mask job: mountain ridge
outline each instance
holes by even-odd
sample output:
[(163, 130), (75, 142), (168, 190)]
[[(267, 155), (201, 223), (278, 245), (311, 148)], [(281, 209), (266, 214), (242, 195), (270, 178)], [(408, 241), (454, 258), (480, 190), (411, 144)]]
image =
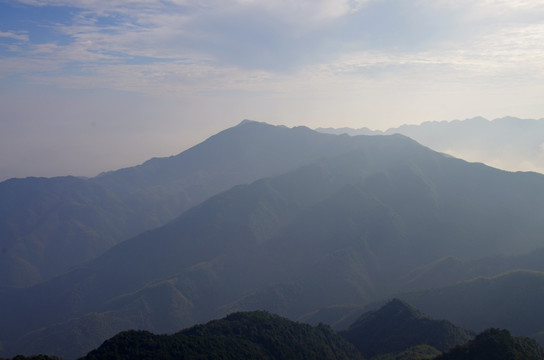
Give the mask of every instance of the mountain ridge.
[(350, 137), (319, 135), (308, 129), (285, 129), (294, 139), (317, 136), (328, 141), (315, 146), (330, 146), (330, 141), (339, 141), (333, 153), (279, 175), (236, 186), (196, 205), (165, 225), (124, 241), (94, 260), (67, 274), (30, 288), (8, 291), (0, 300), (0, 313), (6, 324), (0, 335), (7, 352), (36, 351), (65, 343), (81, 344), (80, 348), (66, 349), (64, 354), (77, 357), (123, 329), (140, 328), (163, 332), (219, 317), (231, 312), (265, 309), (296, 319), (323, 308), (343, 304), (366, 304), (396, 293), (405, 285), (406, 275), (423, 265), (451, 255), (466, 259), (532, 250), (542, 245), (541, 235), (544, 230), (544, 176), (530, 173), (510, 173), (446, 156), (431, 150), (404, 136)]
[(544, 173), (544, 150), (542, 140), (544, 133), (544, 119), (523, 119), (508, 116), (490, 121), (482, 117), (476, 117), (463, 120), (443, 121), (427, 121), (418, 125), (406, 124), (383, 131), (379, 130), (343, 128), (338, 129), (330, 128), (317, 128), (316, 130), (324, 133), (358, 135), (384, 135), (398, 133), (411, 137), (420, 143), (437, 151), (446, 153), (470, 161), (486, 163), (491, 166), (511, 171), (532, 171)]
[(165, 224), (191, 207), (218, 193), (238, 184), (249, 183), (263, 177), (278, 175), (302, 165), (310, 163), (327, 154), (339, 153), (357, 146), (358, 140), (346, 141), (335, 136), (318, 134), (307, 128), (289, 128), (254, 122), (245, 122), (223, 131), (179, 154), (165, 158), (154, 158), (137, 166), (104, 173), (94, 178), (84, 179), (73, 177), (10, 179), (0, 183), (0, 198), (5, 199), (0, 206), (0, 286), (28, 286), (53, 277), (93, 258), (116, 244), (141, 232)]

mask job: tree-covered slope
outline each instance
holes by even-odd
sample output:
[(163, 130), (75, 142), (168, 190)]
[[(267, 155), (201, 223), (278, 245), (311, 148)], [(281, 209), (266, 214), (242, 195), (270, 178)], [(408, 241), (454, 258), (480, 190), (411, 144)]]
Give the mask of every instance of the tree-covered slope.
[(443, 352), (457, 345), (463, 344), (473, 338), (473, 333), (464, 329), (457, 327), (445, 320), (435, 320), (422, 313), (410, 305), (398, 299), (394, 299), (377, 310), (368, 312), (360, 316), (346, 331), (340, 332), (342, 336), (355, 345), (365, 357), (372, 357), (389, 353), (404, 351), (419, 345), (428, 345)]
[(150, 359), (159, 360), (184, 359), (362, 359), (362, 357), (352, 345), (336, 334), (328, 327), (323, 325), (315, 327), (306, 324), (296, 323), (284, 318), (263, 311), (257, 312), (232, 314), (220, 320), (215, 320), (203, 325), (198, 325), (171, 335), (155, 335), (146, 331), (130, 331), (121, 333), (108, 340), (97, 349), (90, 352), (82, 360), (115, 360)]
[(486, 360), (490, 359), (505, 360), (539, 360), (544, 359), (544, 349), (532, 339), (520, 337), (513, 337), (508, 330), (503, 330), (492, 328), (484, 331), (466, 344), (456, 347), (438, 357), (434, 360)]

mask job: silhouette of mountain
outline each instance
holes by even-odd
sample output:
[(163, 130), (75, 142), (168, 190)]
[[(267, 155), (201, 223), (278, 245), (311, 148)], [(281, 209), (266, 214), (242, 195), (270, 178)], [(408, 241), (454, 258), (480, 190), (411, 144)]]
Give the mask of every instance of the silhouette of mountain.
[(325, 133), (333, 134), (366, 135), (372, 135), (403, 134), (434, 150), (446, 153), (469, 161), (482, 162), (495, 167), (511, 171), (536, 171), (544, 174), (544, 119), (537, 120), (531, 119), (521, 119), (513, 117), (505, 117), (489, 121), (481, 117), (463, 120), (425, 122), (419, 125), (404, 125), (384, 131), (373, 131), (366, 128), (358, 129), (343, 128), (339, 129), (327, 128), (320, 128), (315, 130)]

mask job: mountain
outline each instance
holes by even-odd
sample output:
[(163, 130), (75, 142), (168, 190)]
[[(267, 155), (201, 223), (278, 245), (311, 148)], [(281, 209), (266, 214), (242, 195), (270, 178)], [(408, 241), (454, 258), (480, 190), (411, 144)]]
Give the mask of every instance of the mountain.
[(29, 286), (63, 273), (71, 268), (95, 257), (119, 242), (152, 228), (165, 224), (191, 207), (222, 191), (239, 184), (249, 183), (263, 177), (278, 175), (326, 156), (334, 156), (357, 146), (358, 140), (320, 134), (303, 127), (289, 128), (248, 121), (244, 121), (175, 156), (164, 158), (154, 158), (138, 166), (105, 173), (90, 179), (71, 177), (13, 179), (0, 182), (0, 286)]
[(305, 324), (297, 323), (281, 317), (260, 311), (256, 312), (232, 314), (220, 320), (215, 320), (203, 325), (198, 325), (171, 335), (155, 335), (146, 331), (130, 331), (121, 333), (108, 340), (97, 349), (90, 352), (81, 360), (148, 359), (162, 360), (173, 359), (327, 359), (363, 359), (354, 347), (326, 326), (313, 327)]
[(459, 346), (436, 358), (436, 360), (485, 360), (489, 359), (512, 360), (537, 360), (544, 359), (544, 349), (533, 340), (528, 338), (513, 337), (508, 330), (492, 329), (488, 329), (480, 334), (473, 340), (464, 345)]
[(511, 171), (536, 171), (544, 174), (544, 149), (543, 145), (544, 131), (544, 119), (521, 119), (513, 117), (505, 117), (489, 121), (481, 117), (463, 120), (425, 122), (419, 125), (404, 125), (384, 131), (373, 131), (366, 128), (358, 129), (343, 128), (339, 129), (327, 128), (319, 128), (318, 131), (331, 134), (372, 135), (403, 134), (434, 150), (446, 153), (470, 161), (482, 162), (492, 166)]
[(397, 299), (393, 299), (378, 310), (368, 312), (360, 316), (347, 330), (339, 333), (353, 344), (366, 358), (370, 358), (389, 353), (404, 351), (419, 345), (425, 345), (430, 346), (442, 352), (446, 351), (455, 346), (463, 344), (473, 338), (474, 334), (469, 331), (460, 328), (445, 320), (435, 320), (422, 313), (407, 303)]
[[(196, 205), (168, 223), (122, 242), (95, 259), (61, 276), (25, 289), (0, 289), (0, 315), (4, 326), (0, 328), (1, 356), (23, 353), (48, 353), (70, 358), (81, 356), (121, 330), (140, 329), (165, 333), (223, 316), (231, 312), (265, 309), (295, 320), (324, 308), (347, 304), (366, 304), (399, 292), (406, 283), (406, 276), (422, 266), (451, 255), (466, 260), (506, 254), (521, 254), (543, 247), (544, 217), (544, 176), (534, 173), (511, 173), (453, 158), (433, 151), (402, 135), (353, 137), (319, 134), (308, 129), (281, 129), (294, 137), (324, 138), (335, 152), (276, 176), (263, 178), (248, 184), (235, 186)], [(264, 124), (243, 124), (264, 129), (271, 129)], [(426, 311), (436, 318), (445, 318)]]
[(520, 336), (536, 336), (544, 330), (544, 312), (541, 305), (544, 301), (544, 272), (518, 270), (492, 277), (482, 277), (445, 287), (398, 294), (399, 297), (434, 317), (446, 319), (459, 326), (477, 331), (481, 331), (488, 327), (505, 328)]
[(528, 253), (517, 255), (507, 255), (503, 254), (494, 256), (475, 259), (463, 259), (452, 257), (446, 257), (417, 268), (405, 275), (403, 290), (417, 290), (441, 287), (481, 277), (493, 277), (510, 271), (523, 269), (525, 270), (544, 271), (544, 249), (538, 249)]

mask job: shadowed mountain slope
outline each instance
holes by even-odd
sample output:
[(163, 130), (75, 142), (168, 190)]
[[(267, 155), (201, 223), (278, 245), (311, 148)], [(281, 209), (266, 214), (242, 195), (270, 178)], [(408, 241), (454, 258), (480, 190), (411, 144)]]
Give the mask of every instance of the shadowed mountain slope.
[(474, 334), (466, 330), (457, 327), (445, 320), (435, 320), (420, 312), (410, 305), (398, 299), (394, 299), (378, 310), (368, 312), (359, 317), (347, 330), (339, 333), (353, 344), (366, 357), (372, 357), (389, 353), (403, 351), (415, 346), (422, 345), (431, 346), (441, 351), (446, 351), (455, 346), (463, 344), (472, 339)]
[(175, 156), (164, 158), (154, 158), (138, 166), (105, 173), (90, 179), (70, 177), (11, 179), (0, 183), (0, 286), (28, 286), (62, 273), (70, 268), (94, 257), (116, 244), (145, 230), (160, 226), (211, 196), (238, 184), (248, 183), (260, 178), (277, 175), (314, 161), (324, 156), (333, 156), (355, 147), (359, 140), (320, 134), (303, 127), (293, 129), (248, 121), (244, 121), (239, 125), (221, 132), (201, 143)]
[(446, 257), (417, 268), (406, 275), (404, 289), (409, 290), (421, 290), (421, 289), (442, 287), (463, 281), (467, 281), (479, 277), (490, 277), (502, 274), (510, 271), (523, 269), (525, 270), (544, 271), (544, 249), (538, 249), (528, 253), (519, 255), (500, 255), (469, 260), (452, 257)]
[(544, 331), (544, 312), (541, 307), (544, 302), (544, 273), (524, 270), (519, 270), (488, 278), (483, 277), (441, 288), (420, 291), (397, 295), (433, 317), (447, 319), (460, 326), (477, 331), (490, 327), (505, 328), (509, 329), (513, 334), (523, 336), (532, 336)]

